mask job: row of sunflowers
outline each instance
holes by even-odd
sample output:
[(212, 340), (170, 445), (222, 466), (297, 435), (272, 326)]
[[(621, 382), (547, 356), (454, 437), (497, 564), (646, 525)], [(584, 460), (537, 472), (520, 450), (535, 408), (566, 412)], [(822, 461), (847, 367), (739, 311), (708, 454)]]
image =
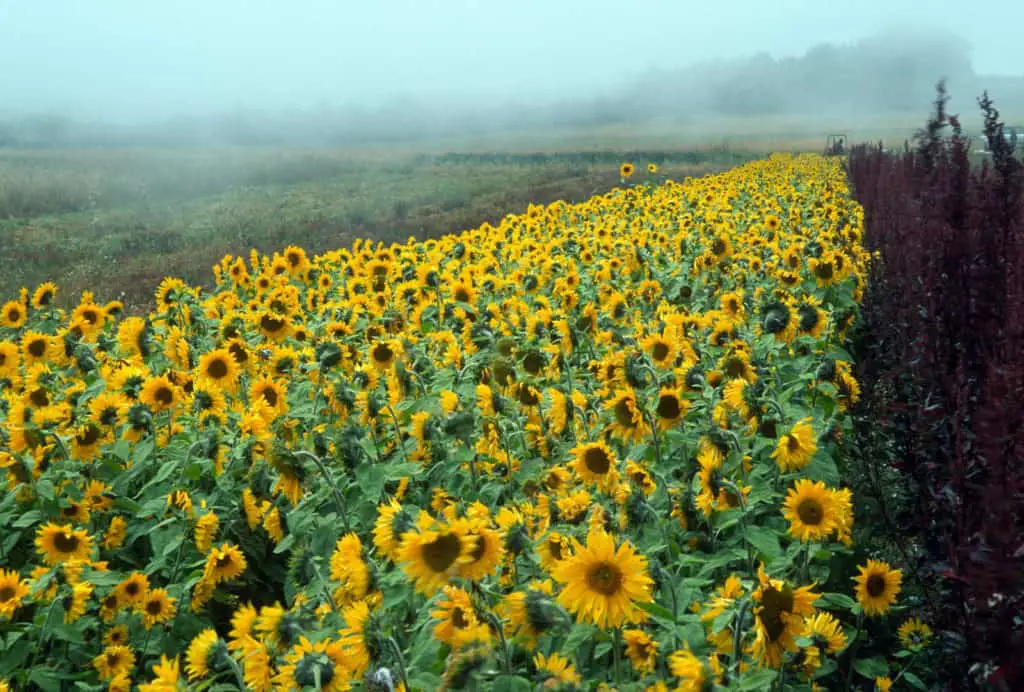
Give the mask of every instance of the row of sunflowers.
[[(174, 690), (711, 689), (841, 689), (844, 685), (921, 686), (914, 664), (932, 634), (901, 600), (901, 571), (857, 551), (854, 498), (843, 482), (841, 451), (859, 390), (843, 340), (856, 319), (868, 260), (861, 245), (862, 217), (836, 160), (778, 155), (723, 174), (680, 182), (649, 179), (576, 204), (556, 203), (454, 236), (387, 247), (364, 242), (313, 258), (294, 246), (272, 256), (224, 257), (216, 267), (212, 294), (167, 278), (148, 317), (124, 316), (118, 303), (99, 304), (87, 293), (72, 311), (56, 308), (52, 283), (28, 291), (0, 308), (0, 466), (6, 479), (0, 508), (0, 689)], [(899, 637), (876, 636), (890, 620)]]

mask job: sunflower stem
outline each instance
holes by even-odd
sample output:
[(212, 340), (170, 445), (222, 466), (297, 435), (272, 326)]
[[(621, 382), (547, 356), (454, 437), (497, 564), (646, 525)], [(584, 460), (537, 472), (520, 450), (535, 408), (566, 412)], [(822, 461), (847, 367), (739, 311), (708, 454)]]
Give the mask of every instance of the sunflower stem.
[(409, 463), (402, 437), (400, 426), (397, 414), (389, 400), (387, 407), (389, 413), (392, 419), (395, 431), (398, 446), (401, 452), (404, 463)]
[(802, 580), (805, 584), (808, 582), (810, 577), (809, 572), (809, 566), (811, 549), (813, 544), (809, 542), (804, 545), (804, 557), (802, 567)]
[[(225, 653), (224, 657), (228, 662), (233, 674), (240, 689), (247, 689), (245, 682), (243, 673), (238, 663), (231, 654)], [(314, 670), (314, 675), (319, 677), (319, 669), (317, 666)], [(318, 685), (316, 689), (319, 689), (319, 680), (317, 680)]]
[(347, 507), (344, 498), (321, 459), (316, 455), (304, 450), (296, 450), (291, 453), (297, 456), (308, 458), (315, 464), (329, 485), (342, 520), (343, 526), (346, 533), (352, 532), (347, 513)]
[(738, 682), (741, 675), (739, 663), (740, 661), (740, 650), (742, 639), (742, 631), (743, 621), (750, 604), (750, 600), (744, 600), (741, 604), (734, 621), (733, 632), (733, 646), (732, 665), (734, 669), (733, 675)]
[(332, 608), (338, 608), (330, 592), (327, 582), (324, 578), (314, 558), (310, 560), (315, 574), (322, 590), (327, 603), (331, 605)]
[(614, 630), (613, 659), (614, 680), (617, 688), (621, 686), (621, 654), (620, 650), (621, 646), (621, 630), (617, 626)]
[(62, 599), (54, 598), (47, 610), (44, 620), (39, 630), (39, 636), (37, 641), (37, 645), (32, 653), (32, 657), (25, 672), (30, 672), (33, 670), (37, 656), (43, 645), (51, 616), (55, 606)]
[(403, 654), (397, 642), (393, 636), (388, 636), (387, 639), (395, 655), (401, 681), (406, 688), (408, 688), (409, 683)]
[(851, 690), (854, 668), (854, 662), (856, 659), (856, 654), (860, 644), (859, 636), (863, 625), (864, 617), (863, 609), (858, 615), (857, 622), (852, 644), (849, 649), (850, 653), (849, 663), (849, 667), (847, 671), (844, 688), (845, 692)]
[(489, 611), (485, 611), (485, 617), (490, 625), (497, 631), (499, 636), (503, 660), (506, 673), (512, 675), (512, 668), (509, 648), (506, 640), (501, 622), (494, 614)]
[(317, 372), (316, 380), (314, 384), (315, 394), (311, 419), (315, 425), (317, 418), (322, 390), (320, 383), (322, 372), (318, 367)]
[(656, 463), (659, 468), (663, 468), (662, 460), (661, 456), (659, 438), (656, 422), (653, 415), (645, 409), (644, 413), (651, 431)]
[(917, 657), (921, 653), (918, 651), (913, 653), (911, 657), (909, 658), (900, 671), (892, 680), (894, 685), (910, 668)]

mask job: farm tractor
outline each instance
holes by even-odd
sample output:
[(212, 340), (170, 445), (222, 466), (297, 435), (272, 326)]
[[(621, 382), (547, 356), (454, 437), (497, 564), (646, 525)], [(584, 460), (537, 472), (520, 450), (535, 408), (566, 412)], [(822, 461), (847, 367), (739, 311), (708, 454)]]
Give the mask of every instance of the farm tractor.
[(847, 153), (848, 143), (848, 138), (846, 134), (828, 134), (824, 155), (829, 156), (842, 156)]

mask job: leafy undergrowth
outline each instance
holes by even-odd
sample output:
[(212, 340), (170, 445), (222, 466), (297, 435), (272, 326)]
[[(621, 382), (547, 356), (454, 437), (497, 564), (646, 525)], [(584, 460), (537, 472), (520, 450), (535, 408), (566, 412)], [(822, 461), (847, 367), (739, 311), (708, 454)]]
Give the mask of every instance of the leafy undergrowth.
[(0, 668), (16, 688), (55, 690), (72, 680), (82, 689), (376, 689), (668, 689), (830, 689), (925, 685), (920, 658), (930, 632), (900, 599), (901, 572), (861, 551), (841, 456), (860, 389), (842, 343), (858, 312), (868, 257), (861, 246), (862, 211), (849, 197), (843, 171), (833, 159), (779, 156), (712, 177), (627, 186), (576, 205), (554, 203), (457, 236), (387, 247), (362, 244), (311, 258), (294, 246), (272, 257), (224, 258), (215, 269), (217, 289), (210, 295), (170, 278), (158, 287), (154, 314), (126, 318), (87, 295), (68, 314), (53, 307), (54, 285), (42, 286), (0, 310), (3, 465), (8, 481), (1, 503)]

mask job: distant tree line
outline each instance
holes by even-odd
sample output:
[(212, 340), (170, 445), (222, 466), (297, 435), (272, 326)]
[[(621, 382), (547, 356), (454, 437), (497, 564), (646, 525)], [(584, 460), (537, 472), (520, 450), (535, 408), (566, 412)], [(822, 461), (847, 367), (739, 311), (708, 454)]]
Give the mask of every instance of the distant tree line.
[[(908, 30), (881, 33), (847, 45), (820, 43), (799, 57), (775, 58), (765, 53), (737, 59), (702, 62), (685, 68), (651, 71), (595, 98), (543, 105), (477, 104), (471, 106), (403, 99), (378, 107), (351, 106), (289, 112), (235, 112), (216, 117), (181, 118), (131, 127), (96, 123), (89, 124), (54, 115), (0, 119), (0, 146), (162, 146), (220, 144), (249, 145), (291, 144), (300, 145), (405, 142), (442, 137), (459, 137), (548, 128), (579, 128), (621, 123), (638, 123), (665, 117), (700, 119), (709, 116), (849, 115), (915, 112), (930, 97), (935, 80), (944, 75), (957, 94), (977, 94), (986, 89), (997, 95), (1005, 113), (1024, 113), (1024, 77), (978, 76), (972, 67), (969, 44), (957, 35), (938, 32), (918, 33)], [(972, 104), (953, 103), (952, 109), (969, 109)]]

